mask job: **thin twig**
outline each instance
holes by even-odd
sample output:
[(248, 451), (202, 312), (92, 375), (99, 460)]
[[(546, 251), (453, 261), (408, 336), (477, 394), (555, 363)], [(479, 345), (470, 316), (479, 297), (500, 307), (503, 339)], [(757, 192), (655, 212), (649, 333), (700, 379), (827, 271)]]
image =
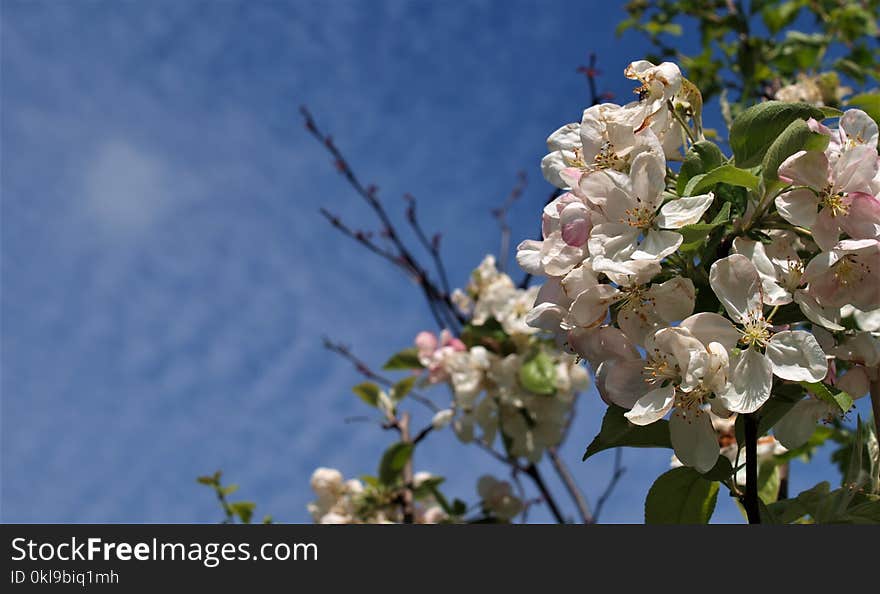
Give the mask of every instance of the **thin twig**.
[(524, 470), (525, 474), (531, 477), (533, 481), (538, 488), (545, 502), (548, 506), (557, 523), (562, 524), (566, 523), (565, 519), (562, 515), (556, 502), (546, 485), (542, 477), (538, 468), (534, 463), (530, 463)]
[(589, 524), (594, 522), (586, 498), (580, 490), (569, 470), (559, 455), (556, 447), (552, 447), (547, 450), (548, 456), (563, 484), (577, 507), (579, 515), (583, 524)]
[[(334, 342), (325, 336), (323, 342), (326, 349), (339, 355), (350, 362), (358, 372), (368, 379), (386, 387), (393, 387), (395, 383), (390, 379), (375, 372), (363, 361), (354, 355), (348, 347), (340, 343)], [(408, 397), (418, 402), (428, 408), (433, 412), (439, 412), (441, 409), (428, 398), (414, 391), (410, 391)]]
[(493, 216), (498, 222), (501, 233), (501, 238), (498, 262), (498, 269), (502, 272), (506, 270), (508, 255), (509, 257), (511, 230), (507, 219), (510, 209), (513, 205), (521, 196), (527, 185), (527, 177), (525, 171), (520, 171), (517, 175), (517, 182), (500, 207), (496, 208), (491, 211)]
[(344, 156), (330, 137), (319, 129), (311, 113), (303, 106), (300, 111), (304, 119), (307, 131), (321, 143), (333, 158), (337, 169), (355, 191), (372, 209), (381, 223), (381, 234), (389, 239), (397, 251), (397, 256), (412, 272), (412, 276), (422, 291), (431, 308), (438, 325), (441, 329), (448, 325), (448, 321), (456, 320), (460, 323), (464, 323), (464, 318), (452, 302), (449, 294), (442, 291), (434, 284), (426, 270), (420, 264), (403, 242), (400, 235), (378, 197), (378, 188), (372, 185), (366, 186), (357, 177)]
[(433, 260), (443, 287), (444, 297), (448, 297), (451, 293), (451, 290), (445, 266), (439, 252), (441, 234), (436, 234), (429, 240), (418, 219), (416, 209), (416, 199), (411, 195), (407, 193), (404, 197), (409, 203), (407, 210), (407, 219), (423, 246), (430, 254)]
[(593, 523), (597, 523), (605, 504), (609, 499), (614, 489), (626, 470), (622, 465), (622, 448), (616, 448), (612, 475), (608, 484), (603, 492), (598, 499), (595, 508), (593, 515)]

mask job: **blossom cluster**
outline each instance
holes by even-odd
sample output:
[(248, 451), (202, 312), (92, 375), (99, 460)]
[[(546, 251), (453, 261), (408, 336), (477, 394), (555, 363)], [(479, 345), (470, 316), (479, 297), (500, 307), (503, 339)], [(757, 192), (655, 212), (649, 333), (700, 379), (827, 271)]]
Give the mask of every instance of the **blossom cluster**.
[[(367, 482), (357, 479), (345, 480), (340, 470), (320, 467), (313, 472), (310, 482), (311, 487), (317, 498), (307, 506), (316, 524), (398, 524), (403, 522), (402, 510), (393, 498), (399, 495), (385, 491), (370, 477), (365, 477)], [(435, 487), (443, 480), (427, 472), (417, 472), (413, 477), (413, 492), (416, 496), (413, 523), (422, 524), (455, 523), (464, 519), (447, 511), (448, 504), (437, 500), (442, 497)], [(479, 508), (485, 516), (504, 522), (510, 521), (523, 510), (524, 502), (514, 494), (511, 484), (488, 475), (483, 475), (477, 481), (477, 492), (481, 501)]]
[[(377, 524), (402, 523), (401, 509), (389, 500), (383, 500), (383, 495), (375, 484), (366, 484), (358, 479), (344, 480), (342, 473), (336, 469), (320, 467), (313, 472), (310, 482), (311, 488), (318, 498), (308, 505), (308, 510), (316, 524), (349, 524), (362, 523)], [(422, 524), (435, 524), (447, 520), (448, 516), (443, 509), (431, 496), (416, 503), (414, 522)], [(414, 475), (414, 485), (416, 489), (434, 477), (430, 473), (421, 472)]]
[(518, 289), (510, 277), (497, 269), (494, 258), (488, 255), (474, 272), (465, 291), (456, 291), (453, 298), (460, 309), (472, 319), (461, 340), (444, 331), (439, 336), (423, 331), (415, 339), (419, 360), (426, 370), (425, 381), (430, 384), (449, 383), (453, 396), (452, 406), (435, 417), (435, 427), (451, 422), (459, 439), (466, 443), (478, 439), (490, 446), (500, 434), (508, 455), (538, 461), (546, 448), (557, 445), (563, 436), (576, 394), (588, 386), (588, 374), (573, 355), (562, 352), (553, 344), (536, 336), (539, 330), (526, 324), (526, 318), (537, 295), (538, 288)]
[[(834, 129), (810, 117), (805, 123), (825, 147), (795, 151), (759, 183), (751, 171), (727, 166), (755, 182), (742, 205), (729, 193), (683, 191), (670, 162), (682, 159), (701, 132), (695, 90), (675, 64), (638, 61), (628, 66), (624, 74), (639, 83), (637, 100), (625, 105), (599, 104), (585, 110), (580, 122), (568, 124), (550, 135), (541, 171), (561, 192), (543, 209), (541, 241), (527, 240), (518, 245), (517, 260), (526, 273), (547, 277), (525, 319), (527, 325), (553, 335), (558, 345), (591, 363), (602, 399), (627, 410), (625, 416), (634, 425), (647, 425), (669, 416), (669, 433), (676, 456), (684, 464), (705, 473), (715, 465), (721, 448), (711, 419), (758, 411), (769, 399), (775, 383), (827, 386), (855, 398), (867, 393), (869, 380), (877, 379), (880, 254), (880, 183), (877, 124), (861, 110), (845, 111)], [(818, 419), (842, 412), (812, 392), (777, 425), (775, 433), (785, 447), (797, 447), (809, 438)], [(691, 241), (692, 233), (717, 226), (727, 231), (716, 245)]]

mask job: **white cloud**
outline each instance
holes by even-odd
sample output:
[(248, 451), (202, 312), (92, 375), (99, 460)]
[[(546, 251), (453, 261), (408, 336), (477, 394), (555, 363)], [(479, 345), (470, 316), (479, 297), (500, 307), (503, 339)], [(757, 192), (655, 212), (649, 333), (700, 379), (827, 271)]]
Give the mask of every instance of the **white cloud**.
[(111, 140), (100, 145), (84, 171), (83, 188), (84, 202), (97, 223), (103, 230), (115, 236), (127, 236), (144, 232), (161, 217), (168, 208), (171, 198), (171, 179), (179, 183), (177, 176), (171, 175), (165, 162), (158, 156), (125, 140)]

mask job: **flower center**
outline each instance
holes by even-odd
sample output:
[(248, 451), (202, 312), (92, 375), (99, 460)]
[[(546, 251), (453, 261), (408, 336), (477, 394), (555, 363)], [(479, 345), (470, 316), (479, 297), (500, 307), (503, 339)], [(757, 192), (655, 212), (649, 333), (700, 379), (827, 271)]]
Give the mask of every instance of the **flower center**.
[(788, 259), (787, 263), (788, 265), (787, 270), (785, 270), (781, 279), (783, 287), (790, 292), (793, 292), (800, 284), (805, 268), (803, 262), (799, 260)]
[(704, 398), (708, 395), (708, 392), (702, 389), (696, 389), (690, 392), (677, 391), (675, 398), (675, 405), (678, 410), (687, 413), (682, 416), (698, 416), (703, 414), (702, 406), (704, 402)]
[(620, 157), (615, 151), (612, 143), (606, 140), (597, 154), (594, 160), (594, 167), (597, 169), (615, 169), (622, 170), (628, 161), (627, 157)]
[(583, 156), (583, 151), (580, 147), (573, 149), (574, 157), (570, 157), (564, 156), (565, 163), (570, 167), (576, 168), (583, 172), (588, 173), (608, 169), (624, 170), (629, 161), (629, 157), (618, 155), (613, 144), (608, 140), (606, 140), (596, 155), (592, 164), (587, 164)]
[(653, 225), (654, 219), (656, 214), (654, 210), (646, 205), (641, 204), (641, 199), (636, 196), (636, 201), (637, 205), (624, 211), (625, 217), (620, 220), (621, 223), (624, 223), (631, 227), (645, 230), (650, 229)]
[(845, 194), (846, 193), (840, 192), (833, 193), (830, 184), (821, 191), (819, 196), (822, 206), (830, 211), (832, 217), (835, 217), (848, 214), (849, 209), (849, 205), (844, 202)]
[(871, 273), (870, 267), (863, 263), (858, 261), (851, 255), (846, 255), (835, 265), (834, 272), (835, 277), (840, 285), (845, 286), (860, 282)]
[(744, 324), (741, 337), (739, 342), (743, 344), (748, 348), (753, 346), (757, 346), (761, 347), (765, 346), (770, 337), (769, 324), (765, 321), (761, 312), (757, 312), (751, 314)]
[(630, 287), (621, 288), (622, 297), (620, 301), (622, 309), (627, 308), (627, 309), (638, 310), (644, 305), (653, 305), (654, 299), (646, 296), (646, 290), (644, 285), (638, 285)]
[(662, 357), (650, 358), (646, 363), (643, 374), (646, 383), (653, 384), (673, 381), (677, 381), (680, 375), (680, 370), (678, 364), (672, 364)]

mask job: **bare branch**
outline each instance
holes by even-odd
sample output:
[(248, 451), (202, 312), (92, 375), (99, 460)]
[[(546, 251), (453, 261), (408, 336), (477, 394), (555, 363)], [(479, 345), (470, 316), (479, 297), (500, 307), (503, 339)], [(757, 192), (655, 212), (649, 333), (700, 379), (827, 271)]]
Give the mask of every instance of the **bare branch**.
[[(421, 289), (431, 309), (438, 327), (442, 329), (448, 326), (453, 327), (465, 321), (452, 302), (448, 292), (441, 291), (434, 283), (426, 271), (403, 242), (400, 235), (378, 197), (378, 187), (363, 184), (351, 168), (347, 160), (335, 144), (332, 138), (320, 130), (308, 109), (304, 106), (299, 109), (304, 119), (306, 130), (322, 144), (334, 160), (336, 168), (349, 184), (374, 212), (381, 223), (382, 235), (391, 242), (397, 251), (396, 257), (400, 259), (406, 267), (412, 271), (412, 278)], [(380, 248), (380, 253), (387, 251)], [(335, 225), (337, 229), (342, 229)]]
[(593, 523), (598, 522), (599, 517), (606, 502), (626, 470), (622, 465), (622, 448), (616, 448), (612, 475), (608, 484), (603, 492), (598, 499), (596, 505), (593, 515)]
[(510, 209), (513, 205), (521, 196), (527, 185), (527, 177), (524, 171), (517, 172), (517, 181), (501, 206), (491, 211), (494, 218), (497, 220), (501, 230), (501, 242), (498, 261), (498, 267), (499, 271), (505, 271), (510, 247), (510, 235), (511, 231), (507, 219), (508, 214)]
[(547, 450), (548, 456), (563, 484), (577, 507), (579, 515), (583, 524), (589, 524), (593, 523), (594, 519), (590, 512), (588, 504), (585, 497), (581, 491), (566, 465), (559, 455), (556, 447), (552, 447)]
[[(350, 362), (358, 372), (368, 379), (386, 387), (392, 387), (395, 383), (390, 379), (375, 372), (363, 361), (354, 355), (348, 347), (340, 343), (334, 342), (325, 336), (323, 342), (326, 349), (339, 355)], [(441, 409), (428, 398), (412, 390), (408, 395), (408, 397), (430, 409), (433, 412), (437, 412)]]

